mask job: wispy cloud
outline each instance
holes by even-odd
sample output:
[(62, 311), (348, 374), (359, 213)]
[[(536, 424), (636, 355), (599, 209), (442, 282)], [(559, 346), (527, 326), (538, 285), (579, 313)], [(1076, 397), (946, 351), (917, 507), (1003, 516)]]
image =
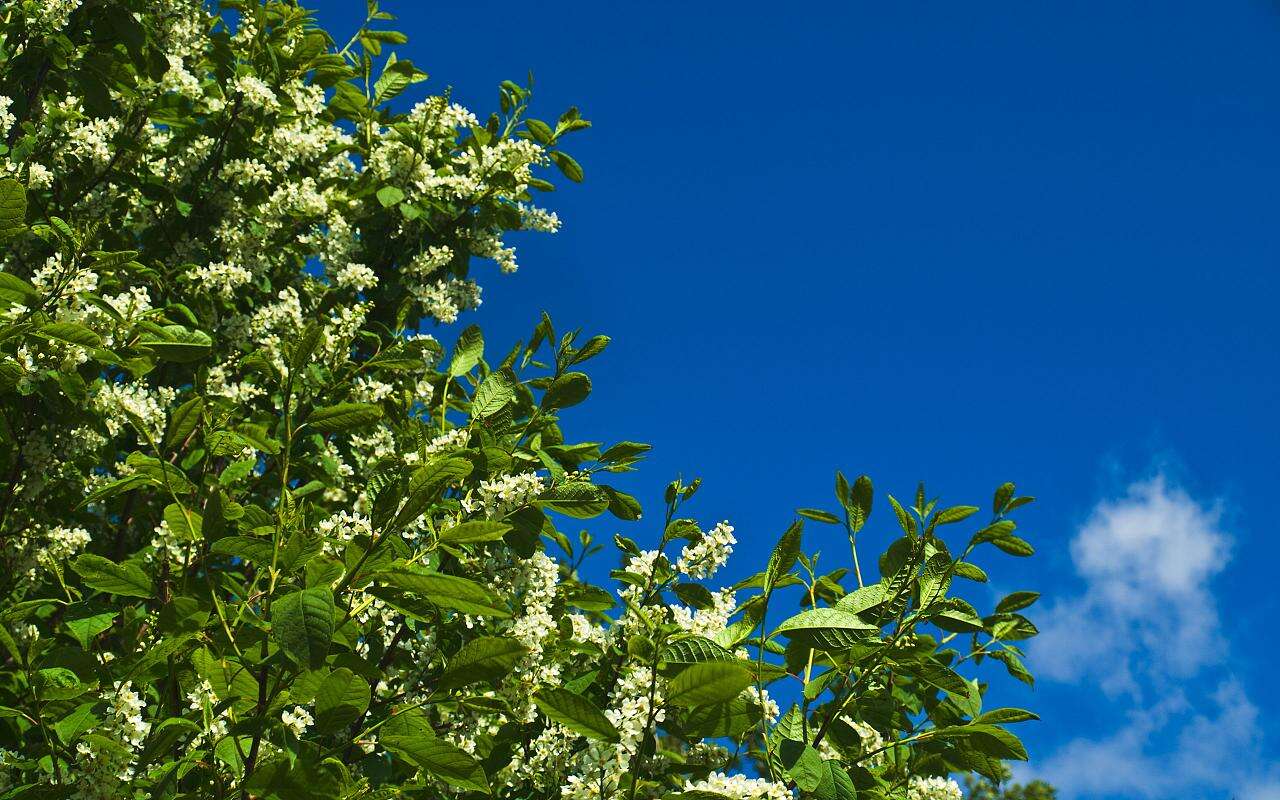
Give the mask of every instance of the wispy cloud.
[(1262, 767), (1260, 714), (1236, 679), (1209, 668), (1227, 661), (1229, 646), (1220, 633), (1218, 605), (1210, 584), (1229, 560), (1232, 539), (1222, 528), (1221, 502), (1199, 502), (1162, 475), (1132, 484), (1123, 496), (1099, 503), (1071, 541), (1072, 560), (1085, 585), (1081, 594), (1057, 602), (1041, 619), (1042, 635), (1035, 640), (1029, 655), (1038, 674), (1048, 679), (1100, 688), (1109, 701), (1124, 710), (1125, 722), (1102, 736), (1074, 739), (1033, 767), (1035, 774), (1057, 784), (1066, 798), (1127, 797), (1137, 798), (1223, 796), (1231, 792), (1240, 798), (1280, 800), (1280, 774)]

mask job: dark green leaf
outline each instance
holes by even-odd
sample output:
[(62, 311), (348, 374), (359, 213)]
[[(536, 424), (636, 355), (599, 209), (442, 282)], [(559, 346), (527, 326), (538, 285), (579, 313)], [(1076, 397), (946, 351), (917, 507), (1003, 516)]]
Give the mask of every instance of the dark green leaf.
[(276, 599), (272, 606), (272, 634), (283, 650), (301, 664), (313, 669), (322, 665), (328, 653), (334, 630), (334, 600), (332, 592), (327, 586), (296, 591)]
[(94, 589), (117, 595), (145, 598), (149, 598), (153, 595), (151, 579), (134, 563), (117, 564), (101, 556), (86, 553), (79, 556), (71, 564), (73, 570), (80, 575), (86, 585)]
[(422, 573), (405, 570), (391, 570), (377, 573), (374, 577), (378, 583), (418, 594), (435, 605), (478, 616), (509, 617), (511, 612), (504, 602), (479, 583), (459, 577), (437, 573)]
[(315, 725), (320, 732), (336, 732), (345, 728), (361, 716), (369, 706), (371, 695), (370, 685), (366, 680), (344, 666), (333, 671), (320, 685), (316, 691), (315, 702)]
[(433, 776), (454, 787), (488, 793), (488, 780), (481, 763), (464, 750), (439, 738), (424, 727), (411, 734), (392, 733), (380, 736), (381, 744), (405, 758)]
[(349, 430), (371, 424), (382, 418), (382, 409), (376, 405), (364, 403), (342, 403), (335, 405), (317, 409), (311, 413), (306, 422), (309, 427), (321, 432), (335, 432)]
[(587, 698), (564, 689), (550, 688), (538, 692), (534, 699), (535, 704), (548, 718), (588, 738), (616, 743), (619, 739), (619, 732), (599, 708)]
[(551, 409), (571, 407), (584, 401), (591, 392), (591, 383), (589, 378), (585, 373), (577, 372), (568, 372), (555, 379), (544, 395), (541, 402), (542, 407)]
[(740, 664), (725, 662), (703, 662), (693, 664), (679, 673), (668, 683), (666, 696), (669, 703), (690, 707), (730, 701), (753, 683), (752, 675)]
[(439, 677), (437, 684), (442, 689), (455, 689), (478, 682), (497, 682), (510, 673), (511, 669), (529, 652), (524, 645), (512, 639), (494, 636), (486, 636), (468, 642), (450, 661), (448, 669)]
[(442, 530), (439, 535), (440, 541), (452, 544), (470, 543), (500, 540), (506, 533), (512, 530), (512, 526), (502, 522), (487, 520), (473, 520)]

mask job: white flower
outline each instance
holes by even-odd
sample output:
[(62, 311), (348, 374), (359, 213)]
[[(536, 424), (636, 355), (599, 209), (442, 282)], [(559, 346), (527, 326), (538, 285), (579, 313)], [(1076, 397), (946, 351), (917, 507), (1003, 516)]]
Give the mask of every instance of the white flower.
[(166, 421), (166, 411), (176, 398), (176, 391), (169, 387), (150, 389), (141, 381), (121, 382), (101, 383), (98, 390), (91, 398), (92, 407), (99, 412), (110, 435), (114, 436), (129, 427), (129, 414), (141, 421), (157, 440), (162, 439)]
[(53, 172), (48, 167), (36, 162), (32, 161), (27, 163), (28, 169), (28, 182), (30, 187), (37, 190), (49, 188), (52, 184), (53, 180)]
[(712, 637), (727, 626), (730, 617), (736, 609), (735, 591), (727, 588), (713, 594), (713, 602), (710, 608), (697, 610), (682, 606), (675, 606), (671, 608), (675, 622), (683, 629), (692, 634), (708, 637)]
[(6, 96), (0, 95), (0, 135), (6, 134), (16, 121), (16, 117), (11, 113), (10, 108), (12, 103), (12, 99)]
[(325, 551), (332, 554), (341, 553), (340, 543), (348, 542), (360, 536), (372, 536), (371, 520), (367, 516), (341, 511), (318, 523), (318, 531), (327, 540), (324, 544)]
[(793, 792), (784, 785), (762, 778), (749, 778), (743, 775), (728, 775), (718, 772), (713, 772), (705, 779), (695, 782), (686, 782), (684, 791), (703, 791), (716, 793), (737, 800), (791, 800)]
[(377, 403), (390, 396), (395, 392), (395, 386), (375, 379), (361, 376), (355, 380), (354, 391), (355, 398), (361, 402), (370, 403)]
[(314, 719), (308, 711), (301, 706), (296, 706), (291, 710), (286, 710), (282, 712), (281, 718), (286, 728), (292, 732), (296, 737), (300, 737), (305, 733), (306, 729), (314, 723)]
[(521, 214), (521, 227), (526, 230), (554, 233), (558, 231), (561, 226), (561, 221), (556, 213), (527, 204), (521, 203), (519, 207)]
[(531, 472), (518, 475), (509, 475), (481, 482), (479, 487), (480, 507), (487, 518), (492, 519), (504, 517), (512, 511), (527, 504), (544, 491), (543, 478)]
[(781, 713), (779, 705), (769, 694), (768, 690), (752, 685), (743, 690), (742, 696), (760, 706), (764, 718), (770, 723), (776, 722)]
[(690, 543), (683, 548), (676, 566), (678, 571), (691, 577), (700, 579), (709, 577), (727, 562), (737, 541), (733, 534), (734, 528), (727, 522), (721, 522), (711, 530), (703, 534), (697, 542)]
[(33, 26), (46, 32), (56, 32), (65, 27), (71, 15), (81, 4), (83, 0), (41, 0), (33, 5), (35, 12), (30, 21)]
[(91, 162), (97, 165), (105, 165), (111, 157), (110, 141), (120, 132), (121, 120), (114, 118), (93, 118), (87, 120), (66, 134), (64, 155)]
[(378, 284), (378, 278), (372, 269), (364, 264), (354, 263), (349, 263), (335, 274), (334, 281), (337, 286), (361, 292), (374, 287)]
[(200, 82), (198, 78), (186, 70), (183, 59), (180, 55), (169, 54), (165, 56), (169, 66), (160, 83), (161, 90), (174, 92), (179, 95), (193, 100), (201, 97), (202, 93)]
[(233, 79), (230, 86), (231, 92), (241, 94), (246, 105), (251, 108), (267, 111), (272, 111), (277, 109), (279, 105), (278, 99), (270, 87), (260, 79), (252, 75), (241, 75)]
[(907, 800), (963, 800), (963, 794), (958, 784), (950, 778), (936, 777), (923, 778), (918, 776), (912, 776), (908, 784)]
[(253, 281), (253, 273), (241, 265), (224, 262), (215, 262), (203, 267), (197, 267), (191, 274), (193, 282), (203, 291), (226, 298), (231, 298), (237, 289)]

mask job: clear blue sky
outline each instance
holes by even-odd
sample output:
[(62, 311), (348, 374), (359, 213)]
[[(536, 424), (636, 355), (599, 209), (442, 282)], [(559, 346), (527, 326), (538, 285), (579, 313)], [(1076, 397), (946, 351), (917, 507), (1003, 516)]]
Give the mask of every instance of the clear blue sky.
[[(656, 512), (662, 484), (678, 472), (706, 479), (694, 510), (708, 523), (728, 517), (742, 539), (737, 571), (753, 569), (799, 505), (828, 505), (833, 470), (871, 474), (879, 488), (908, 495), (921, 477), (946, 500), (986, 505), (995, 484), (1011, 479), (1040, 500), (1022, 519), (1040, 554), (1028, 562), (995, 555), (995, 585), (1042, 590), (1054, 649), (1032, 654), (1050, 673), (1033, 692), (998, 683), (999, 701), (1034, 708), (1046, 719), (1023, 729), (1039, 769), (1076, 798), (1279, 798), (1280, 691), (1266, 683), (1277, 652), (1274, 505), (1280, 432), (1277, 197), (1280, 183), (1280, 4), (1267, 2), (955, 3), (488, 3), (473, 7), (387, 1), (412, 41), (399, 49), (482, 117), (497, 104), (496, 83), (534, 71), (542, 117), (577, 103), (596, 127), (566, 144), (588, 177), (548, 198), (566, 224), (559, 235), (523, 237), (520, 273), (504, 278), (481, 266), (485, 303), (473, 320), (498, 344), (526, 336), (540, 307), (559, 323), (615, 337), (608, 354), (591, 365), (596, 391), (565, 423), (581, 437), (650, 441), (654, 455), (630, 486)], [(321, 22), (344, 33), (364, 11), (359, 0), (324, 0)], [(892, 524), (882, 505), (871, 526), (882, 545)], [(844, 546), (830, 538), (828, 560), (840, 559)]]

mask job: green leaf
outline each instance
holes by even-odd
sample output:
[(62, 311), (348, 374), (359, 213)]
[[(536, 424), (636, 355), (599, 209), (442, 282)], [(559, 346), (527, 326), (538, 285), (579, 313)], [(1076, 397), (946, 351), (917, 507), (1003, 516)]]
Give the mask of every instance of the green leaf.
[(732, 663), (738, 659), (732, 652), (711, 640), (701, 636), (686, 636), (671, 642), (663, 651), (663, 660), (671, 664), (690, 664), (714, 661)]
[(627, 441), (623, 441), (611, 446), (601, 454), (598, 460), (603, 463), (628, 463), (637, 459), (652, 449), (652, 445)]
[(796, 512), (801, 516), (811, 520), (829, 524), (840, 524), (841, 520), (835, 515), (823, 510), (814, 508), (799, 508)]
[(605, 511), (609, 506), (609, 497), (602, 487), (588, 482), (570, 482), (554, 486), (538, 497), (538, 504), (545, 509), (552, 510), (573, 518), (584, 519), (596, 517)]
[(582, 182), (584, 179), (584, 173), (582, 168), (577, 161), (562, 151), (551, 151), (548, 155), (560, 170), (565, 177), (575, 182)]
[(816, 749), (802, 742), (783, 738), (779, 748), (779, 758), (787, 775), (793, 780), (798, 788), (805, 792), (813, 792), (822, 782), (825, 770), (822, 758)]
[(595, 586), (582, 584), (575, 586), (567, 591), (566, 602), (570, 606), (589, 611), (608, 611), (616, 605), (613, 594), (608, 591)]
[(1009, 503), (1013, 497), (1015, 490), (1015, 484), (1011, 482), (1006, 482), (996, 489), (993, 499), (992, 513), (998, 515), (1005, 513), (1007, 511)]
[(470, 408), (472, 416), (476, 418), (485, 418), (499, 411), (515, 398), (515, 386), (519, 383), (511, 369), (504, 368), (489, 374), (476, 389)]
[(796, 561), (800, 551), (802, 532), (802, 521), (798, 520), (793, 522), (780, 538), (772, 552), (765, 573), (763, 587), (764, 594), (770, 594), (781, 578), (789, 573)]
[(23, 230), (26, 226), (25, 222), (27, 210), (26, 189), (20, 182), (11, 178), (0, 179), (0, 240), (11, 238)]
[(483, 336), (479, 327), (473, 325), (464, 330), (456, 342), (449, 368), (449, 377), (458, 377), (467, 373), (478, 364), (483, 356), (484, 348)]
[(118, 612), (110, 611), (82, 618), (63, 621), (65, 626), (71, 634), (81, 645), (83, 649), (88, 650), (96, 637), (103, 632), (111, 628)]
[(62, 667), (51, 667), (38, 670), (35, 674), (33, 684), (38, 691), (42, 700), (65, 700), (78, 697), (94, 688), (94, 684), (82, 683), (72, 670)]
[(81, 502), (79, 506), (85, 506), (105, 500), (134, 490), (144, 486), (152, 485), (156, 483), (150, 476), (134, 474), (113, 481), (88, 494)]
[(601, 335), (597, 335), (592, 337), (580, 348), (574, 352), (568, 364), (577, 364), (582, 363), (598, 355), (603, 352), (611, 341), (610, 337)]
[(197, 396), (189, 399), (171, 413), (167, 433), (164, 444), (166, 448), (175, 448), (187, 439), (200, 423), (204, 407), (203, 397)]
[(975, 506), (955, 506), (943, 510), (938, 513), (934, 519), (934, 524), (938, 525), (951, 524), (966, 519), (980, 510)]
[(464, 750), (437, 737), (424, 726), (409, 734), (384, 734), (378, 738), (382, 745), (395, 752), (433, 776), (454, 787), (489, 793), (488, 780), (481, 763)]
[(368, 425), (382, 418), (382, 409), (376, 405), (364, 403), (341, 403), (317, 409), (307, 418), (306, 424), (313, 429), (324, 433), (350, 430)]
[(306, 325), (289, 352), (289, 369), (294, 373), (301, 372), (311, 360), (324, 335), (324, 326), (313, 320)]
[(916, 534), (916, 525), (915, 521), (901, 505), (893, 495), (888, 495), (888, 499), (894, 511), (901, 528), (908, 536)]
[(826, 607), (804, 611), (784, 621), (774, 630), (774, 634), (786, 634), (789, 638), (801, 641), (807, 645), (827, 650), (843, 649), (864, 642), (868, 635), (879, 631), (878, 626), (865, 622), (855, 614), (838, 608)]
[(38, 333), (45, 337), (70, 343), (89, 348), (96, 348), (101, 346), (102, 342), (98, 335), (83, 325), (72, 322), (57, 322), (44, 325), (39, 328)]
[(992, 543), (999, 549), (1008, 554), (1020, 557), (1027, 557), (1033, 555), (1035, 551), (1033, 546), (1028, 542), (1016, 536), (1008, 536), (993, 541)]
[(1028, 721), (1040, 720), (1039, 716), (1029, 711), (1015, 708), (997, 708), (982, 714), (974, 719), (974, 723), (1001, 724), (1007, 724)]
[(666, 696), (669, 703), (688, 707), (727, 702), (736, 697), (753, 682), (751, 674), (744, 668), (736, 663), (718, 662), (704, 662), (694, 664), (683, 670), (668, 683)]
[(1027, 608), (1036, 602), (1040, 598), (1040, 593), (1029, 591), (1017, 591), (1008, 595), (999, 602), (996, 607), (996, 613), (1008, 613), (1018, 611)]
[(467, 522), (442, 530), (439, 534), (440, 541), (444, 543), (457, 544), (500, 540), (506, 533), (512, 530), (512, 526), (502, 522), (487, 520), (476, 520)]
[(544, 145), (549, 144), (553, 136), (553, 132), (551, 127), (541, 120), (530, 118), (525, 120), (526, 126), (537, 142)]
[(376, 573), (374, 578), (378, 583), (418, 594), (437, 606), (456, 610), (463, 613), (479, 616), (508, 617), (512, 614), (503, 601), (481, 584), (459, 577), (437, 573), (421, 573), (404, 570), (392, 570)]
[(618, 731), (599, 708), (588, 699), (565, 689), (551, 688), (542, 690), (535, 695), (534, 702), (544, 715), (575, 732), (592, 739), (611, 742), (618, 742), (620, 738)]
[(85, 584), (91, 588), (117, 595), (144, 598), (152, 597), (152, 581), (139, 566), (130, 562), (117, 564), (101, 556), (86, 553), (79, 556), (71, 563), (72, 569), (81, 577)]
[(392, 524), (392, 528), (403, 528), (413, 522), (439, 500), (447, 487), (456, 484), (469, 475), (473, 468), (471, 462), (461, 458), (451, 456), (436, 459), (418, 468), (410, 475), (407, 491), (407, 499), (397, 514)]
[(928, 619), (943, 630), (950, 632), (965, 633), (973, 633), (983, 630), (982, 620), (978, 617), (975, 610), (964, 601), (957, 598), (951, 598), (936, 606), (939, 610), (928, 612)]
[(885, 602), (885, 585), (881, 583), (875, 583), (859, 588), (839, 599), (835, 604), (835, 608), (853, 614), (859, 614)]
[(384, 186), (377, 191), (376, 195), (379, 202), (384, 208), (388, 208), (401, 202), (405, 196), (402, 190), (394, 186)]
[(186, 363), (196, 361), (206, 356), (212, 348), (212, 339), (203, 331), (191, 330), (179, 325), (170, 325), (163, 328), (165, 336), (161, 337), (151, 334), (144, 335), (138, 345), (149, 348), (158, 358), (179, 363)]
[(284, 595), (274, 601), (271, 611), (272, 619), (272, 634), (283, 650), (301, 664), (313, 669), (322, 665), (328, 653), (334, 631), (334, 600), (332, 591), (327, 587), (300, 590)]
[(955, 574), (961, 577), (978, 582), (985, 583), (989, 580), (985, 572), (979, 567), (969, 562), (960, 561), (954, 563), (954, 568)]
[(681, 721), (683, 728), (691, 735), (712, 738), (731, 736), (737, 736), (761, 722), (761, 708), (742, 697), (736, 697), (726, 702), (703, 705), (687, 710)]
[(163, 519), (171, 531), (179, 538), (185, 541), (192, 542), (199, 541), (202, 537), (202, 519), (200, 515), (189, 510), (184, 513), (183, 508), (177, 504), (168, 504), (163, 511)]
[(957, 730), (957, 735), (967, 739), (970, 746), (982, 753), (999, 759), (1027, 761), (1028, 755), (1024, 746), (1016, 735), (995, 725), (972, 723)]
[(819, 779), (817, 784), (811, 791), (813, 800), (856, 800), (856, 791), (853, 781), (843, 767), (837, 761), (823, 761), (819, 771)]
[(568, 372), (556, 378), (543, 395), (541, 406), (548, 409), (567, 408), (581, 403), (589, 396), (591, 389), (591, 381), (585, 373), (577, 372)]
[(39, 291), (28, 282), (10, 273), (0, 271), (0, 297), (14, 302), (33, 307), (40, 304), (42, 297)]
[(923, 660), (911, 665), (906, 671), (919, 681), (924, 684), (957, 696), (967, 698), (969, 693), (969, 686), (967, 682), (950, 668), (931, 660)]
[[(379, 104), (393, 99), (400, 94), (421, 74), (412, 68), (407, 61), (393, 61), (391, 61), (374, 84), (374, 103)], [(394, 43), (403, 38), (402, 34), (390, 31), (366, 31), (365, 36), (383, 38), (389, 42)]]
[(856, 479), (850, 490), (849, 502), (846, 508), (850, 518), (850, 524), (855, 533), (862, 529), (870, 515), (873, 502), (873, 487), (871, 479), (865, 474)]
[(344, 666), (335, 670), (324, 680), (316, 691), (315, 702), (315, 724), (318, 731), (324, 733), (340, 731), (357, 720), (368, 708), (371, 698), (371, 690), (368, 682)]
[(72, 711), (52, 726), (58, 737), (64, 744), (69, 745), (75, 742), (78, 737), (98, 724), (100, 719), (92, 713), (98, 701), (90, 701), (79, 705)]
[(510, 673), (511, 669), (527, 654), (528, 649), (519, 642), (505, 637), (485, 636), (468, 642), (450, 661), (448, 669), (438, 678), (437, 685), (442, 689), (455, 689), (478, 682), (497, 682)]

